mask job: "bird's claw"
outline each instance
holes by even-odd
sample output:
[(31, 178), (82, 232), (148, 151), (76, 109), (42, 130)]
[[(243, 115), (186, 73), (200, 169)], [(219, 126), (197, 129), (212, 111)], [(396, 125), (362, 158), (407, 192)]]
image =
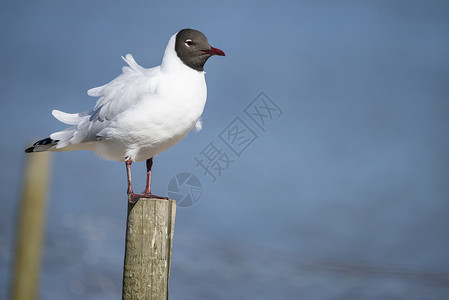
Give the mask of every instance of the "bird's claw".
[(152, 198), (165, 200), (169, 200), (169, 198), (167, 197), (163, 197), (152, 194), (145, 193), (143, 194), (137, 194), (130, 192), (132, 193), (128, 193), (128, 203), (133, 204), (134, 204), (141, 198)]
[(154, 198), (158, 199), (169, 200), (169, 198), (167, 197), (158, 196), (153, 194), (144, 194), (144, 197), (147, 198)]

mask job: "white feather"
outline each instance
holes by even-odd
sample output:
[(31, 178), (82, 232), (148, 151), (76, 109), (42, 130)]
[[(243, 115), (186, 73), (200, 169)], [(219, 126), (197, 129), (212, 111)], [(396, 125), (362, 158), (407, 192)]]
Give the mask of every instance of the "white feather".
[(188, 67), (178, 58), (174, 49), (176, 35), (173, 35), (168, 44), (161, 65), (153, 68), (147, 69), (139, 66), (130, 53), (121, 58), (129, 65), (122, 68), (122, 74), (110, 82), (102, 86), (90, 89), (87, 94), (94, 97), (99, 97), (92, 111), (83, 113), (68, 114), (55, 109), (52, 113), (56, 119), (72, 126), (62, 131), (53, 133), (50, 137), (55, 140), (59, 140), (58, 144), (50, 151), (93, 150), (100, 156), (113, 160), (123, 161), (130, 157), (134, 161), (140, 161), (148, 159), (169, 148), (181, 140), (192, 128), (201, 129), (201, 123), (199, 119), (203, 111), (207, 95), (204, 72), (199, 72)]
[(195, 123), (195, 127), (194, 127), (196, 131), (201, 131), (202, 129), (202, 120), (200, 119)]

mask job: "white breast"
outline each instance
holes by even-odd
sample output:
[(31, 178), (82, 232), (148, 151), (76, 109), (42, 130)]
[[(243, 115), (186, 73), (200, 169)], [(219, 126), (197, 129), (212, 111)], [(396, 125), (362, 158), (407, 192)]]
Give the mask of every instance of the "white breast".
[(207, 92), (204, 73), (187, 68), (185, 70), (174, 72), (162, 72), (158, 79), (158, 85), (155, 93), (142, 98), (134, 105), (118, 116), (103, 133), (103, 140), (97, 144), (96, 151), (98, 155), (112, 160), (123, 161), (130, 157), (134, 161), (142, 161), (150, 158), (168, 149), (177, 143), (189, 133), (202, 114), (206, 102)]

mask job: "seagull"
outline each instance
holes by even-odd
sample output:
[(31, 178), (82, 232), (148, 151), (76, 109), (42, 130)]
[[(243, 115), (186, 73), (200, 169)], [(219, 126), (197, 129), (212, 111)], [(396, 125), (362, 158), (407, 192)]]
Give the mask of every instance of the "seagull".
[[(201, 130), (201, 118), (207, 98), (204, 65), (212, 55), (225, 56), (223, 51), (210, 45), (207, 38), (202, 32), (192, 29), (182, 29), (170, 38), (160, 65), (152, 68), (145, 68), (139, 65), (130, 53), (121, 58), (129, 65), (123, 67), (120, 75), (105, 85), (88, 90), (88, 96), (99, 97), (92, 111), (70, 114), (55, 109), (51, 114), (60, 121), (71, 126), (64, 130), (53, 133), (47, 138), (38, 141), (24, 151), (28, 153), (47, 151), (57, 152), (81, 150), (92, 150), (99, 156), (110, 160), (126, 162), (128, 202), (135, 203), (140, 197), (169, 199), (151, 194), (151, 170), (154, 156), (172, 147), (185, 137), (194, 128)], [(133, 192), (131, 178), (131, 163), (140, 161), (146, 161), (147, 172), (145, 189), (142, 195)]]

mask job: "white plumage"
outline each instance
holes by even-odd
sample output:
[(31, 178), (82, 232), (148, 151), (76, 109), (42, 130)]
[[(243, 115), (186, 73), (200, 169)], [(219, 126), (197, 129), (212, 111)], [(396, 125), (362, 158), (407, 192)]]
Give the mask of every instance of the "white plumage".
[(207, 93), (204, 72), (195, 70), (185, 65), (177, 55), (174, 48), (176, 37), (176, 33), (171, 38), (166, 48), (163, 60), (160, 66), (148, 69), (144, 68), (137, 64), (131, 54), (126, 55), (123, 59), (128, 65), (123, 67), (122, 74), (110, 82), (102, 86), (90, 89), (88, 95), (99, 98), (93, 110), (89, 112), (71, 114), (53, 110), (52, 115), (60, 121), (72, 126), (63, 131), (52, 133), (50, 138), (59, 142), (45, 150), (54, 151), (93, 150), (98, 155), (111, 160), (124, 161), (129, 158), (133, 161), (140, 161), (148, 159), (169, 148), (185, 137), (192, 128), (202, 129), (199, 120), (205, 106)]
[[(151, 194), (151, 169), (154, 156), (166, 150), (176, 144), (194, 128), (200, 130), (202, 126), (200, 119), (206, 102), (207, 92), (203, 68), (206, 61), (213, 55), (225, 56), (224, 52), (210, 46), (204, 33), (191, 29), (183, 29), (171, 37), (165, 51), (161, 65), (150, 69), (142, 68), (129, 53), (122, 59), (129, 65), (123, 67), (122, 74), (107, 84), (89, 90), (88, 95), (99, 98), (92, 111), (72, 114), (53, 109), (52, 115), (58, 120), (72, 126), (64, 130), (51, 134), (49, 138), (43, 139), (26, 149), (25, 152), (89, 150), (95, 151), (97, 155), (111, 160), (122, 161), (126, 163), (128, 190), (128, 201), (133, 203), (140, 197), (159, 197)], [(142, 196), (133, 192), (131, 178), (131, 165), (133, 161), (142, 161), (146, 159), (147, 171), (146, 186)]]

